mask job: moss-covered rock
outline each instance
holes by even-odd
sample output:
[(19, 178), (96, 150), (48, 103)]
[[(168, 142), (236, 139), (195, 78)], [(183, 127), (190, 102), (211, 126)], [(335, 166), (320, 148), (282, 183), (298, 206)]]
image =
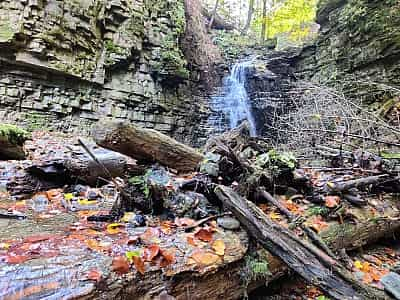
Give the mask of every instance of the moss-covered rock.
[(25, 141), (30, 138), (30, 134), (26, 131), (16, 126), (8, 124), (0, 124), (0, 158), (5, 159), (21, 159), (25, 158), (25, 153), (23, 147)]

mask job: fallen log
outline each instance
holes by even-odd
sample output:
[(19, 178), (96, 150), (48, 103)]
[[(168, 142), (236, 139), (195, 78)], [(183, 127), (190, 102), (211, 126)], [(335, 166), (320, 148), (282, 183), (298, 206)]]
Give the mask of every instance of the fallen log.
[(355, 279), (348, 275), (344, 267), (321, 251), (319, 251), (306, 242), (295, 237), (293, 233), (283, 227), (278, 225), (272, 221), (254, 204), (241, 197), (229, 187), (219, 186), (216, 189), (216, 193), (219, 198), (234, 215), (239, 219), (250, 235), (251, 235), (265, 248), (282, 259), (289, 267), (309, 282), (319, 287), (334, 299), (385, 299), (385, 295), (374, 290), (364, 287), (361, 283), (357, 283)]
[(102, 183), (110, 179), (110, 173), (112, 177), (121, 177), (130, 167), (127, 157), (119, 153), (102, 148), (96, 147), (93, 151), (97, 158), (106, 168), (106, 171), (88, 155), (84, 151), (76, 150), (62, 158), (45, 160), (31, 164), (20, 174), (11, 179), (7, 184), (7, 188), (11, 195), (21, 197), (33, 194), (39, 191), (62, 187), (66, 184), (72, 184), (77, 182), (81, 182), (93, 186)]
[(29, 137), (29, 133), (15, 126), (7, 124), (0, 124), (0, 159), (18, 159), (16, 160), (24, 159), (26, 155), (23, 147), (24, 143)]
[(164, 165), (182, 172), (192, 171), (196, 169), (199, 162), (203, 159), (203, 155), (194, 149), (179, 142), (155, 130), (141, 128), (135, 125), (118, 122), (100, 122), (93, 127), (92, 134), (97, 144), (103, 147), (116, 151), (134, 158), (140, 162), (158, 162)]

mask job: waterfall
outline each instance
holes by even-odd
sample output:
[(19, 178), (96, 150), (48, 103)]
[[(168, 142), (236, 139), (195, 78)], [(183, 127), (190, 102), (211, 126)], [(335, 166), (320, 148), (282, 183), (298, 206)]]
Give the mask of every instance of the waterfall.
[(246, 77), (248, 68), (252, 65), (252, 61), (245, 61), (243, 62), (238, 62), (233, 66), (229, 76), (224, 79), (224, 84), (222, 88), (222, 93), (212, 97), (212, 101), (211, 105), (214, 113), (209, 120), (210, 124), (214, 127), (217, 132), (222, 132), (228, 129), (232, 129), (239, 125), (242, 121), (247, 120), (250, 125), (250, 132), (252, 136), (256, 136), (257, 132), (254, 118), (251, 111), (248, 94), (246, 88)]

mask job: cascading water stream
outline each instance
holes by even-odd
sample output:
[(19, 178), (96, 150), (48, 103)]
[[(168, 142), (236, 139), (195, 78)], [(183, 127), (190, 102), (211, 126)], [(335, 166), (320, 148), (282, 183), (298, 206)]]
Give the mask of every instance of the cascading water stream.
[(228, 127), (231, 129), (239, 125), (242, 121), (247, 120), (250, 125), (250, 134), (255, 137), (257, 134), (256, 126), (249, 102), (249, 97), (246, 88), (246, 77), (248, 68), (252, 65), (252, 61), (237, 62), (232, 68), (230, 75), (224, 80), (224, 84), (222, 94), (212, 98), (212, 107), (216, 114), (211, 117), (210, 120), (211, 125), (219, 132), (223, 132)]

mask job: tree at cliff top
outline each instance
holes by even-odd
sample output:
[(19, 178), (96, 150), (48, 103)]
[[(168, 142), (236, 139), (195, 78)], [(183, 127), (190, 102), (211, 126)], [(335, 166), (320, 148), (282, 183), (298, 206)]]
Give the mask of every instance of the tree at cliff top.
[(253, 31), (258, 32), (261, 30), (263, 32), (262, 28), (265, 28), (265, 38), (263, 33), (262, 39), (267, 38), (275, 38), (282, 35), (287, 35), (289, 39), (294, 42), (301, 42), (309, 36), (312, 25), (316, 17), (317, 0), (288, 0), (284, 1), (270, 1), (270, 7), (264, 18), (262, 13), (254, 21), (252, 25)]

